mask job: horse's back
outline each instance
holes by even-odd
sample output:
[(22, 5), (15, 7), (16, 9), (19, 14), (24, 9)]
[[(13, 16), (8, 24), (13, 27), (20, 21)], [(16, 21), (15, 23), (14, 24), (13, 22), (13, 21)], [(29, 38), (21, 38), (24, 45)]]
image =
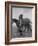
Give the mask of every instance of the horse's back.
[(26, 25), (30, 23), (30, 19), (28, 18), (24, 18), (23, 20), (23, 24)]

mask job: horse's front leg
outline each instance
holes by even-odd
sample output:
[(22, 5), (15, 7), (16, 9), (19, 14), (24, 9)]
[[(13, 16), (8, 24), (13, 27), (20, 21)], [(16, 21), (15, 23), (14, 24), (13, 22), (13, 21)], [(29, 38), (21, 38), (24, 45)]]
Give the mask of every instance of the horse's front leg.
[(27, 31), (31, 31), (28, 29), (30, 29), (28, 25), (27, 27)]
[(20, 28), (18, 28), (17, 33), (17, 35), (22, 36), (23, 34), (22, 33), (22, 29)]
[(22, 33), (24, 37), (25, 35), (25, 29), (26, 31), (25, 25), (23, 25), (22, 29)]
[(17, 36), (20, 36), (19, 26), (17, 29)]
[(25, 32), (25, 26), (22, 27), (22, 32)]

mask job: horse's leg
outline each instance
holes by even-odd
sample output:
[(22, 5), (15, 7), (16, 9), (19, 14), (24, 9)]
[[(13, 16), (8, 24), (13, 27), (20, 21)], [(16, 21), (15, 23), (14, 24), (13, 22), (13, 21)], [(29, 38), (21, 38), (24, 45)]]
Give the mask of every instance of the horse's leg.
[(21, 30), (20, 33), (21, 37), (23, 35)]
[(31, 26), (32, 25), (28, 24), (28, 30), (31, 31), (32, 31)]
[(25, 36), (25, 33), (26, 29), (25, 25), (23, 25), (22, 32), (23, 36)]
[(25, 30), (27, 33), (28, 29), (28, 26), (25, 26)]
[(20, 36), (22, 36), (22, 30), (21, 29), (17, 30), (19, 31)]
[(31, 27), (30, 30), (31, 31), (32, 31)]
[(18, 27), (17, 32), (17, 36), (20, 36), (20, 29)]
[(25, 26), (22, 27), (23, 32), (25, 32)]
[(23, 30), (19, 29), (20, 36), (22, 36), (22, 31)]
[(26, 31), (32, 31), (31, 27), (28, 23), (28, 30)]
[(27, 26), (27, 31), (29, 31), (29, 23)]
[(31, 32), (32, 30), (31, 26), (30, 28), (29, 26), (30, 30)]

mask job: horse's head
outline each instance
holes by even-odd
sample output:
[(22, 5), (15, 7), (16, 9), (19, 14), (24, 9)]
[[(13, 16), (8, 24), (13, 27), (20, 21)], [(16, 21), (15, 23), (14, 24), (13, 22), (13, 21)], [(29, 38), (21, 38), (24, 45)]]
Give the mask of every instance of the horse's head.
[(15, 23), (16, 23), (17, 27), (19, 26), (19, 21), (16, 19), (12, 19), (12, 24)]

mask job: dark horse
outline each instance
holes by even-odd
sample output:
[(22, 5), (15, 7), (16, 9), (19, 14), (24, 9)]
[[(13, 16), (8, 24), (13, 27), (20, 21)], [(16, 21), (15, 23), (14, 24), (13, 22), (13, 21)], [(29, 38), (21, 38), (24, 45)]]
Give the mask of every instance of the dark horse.
[(12, 24), (15, 22), (18, 28), (17, 33), (19, 30), (21, 36), (23, 31), (24, 32), (25, 32), (27, 28), (27, 31), (32, 31), (31, 26), (32, 22), (27, 18), (24, 18), (22, 24), (23, 22), (22, 31), (19, 25), (19, 20), (15, 19), (12, 19)]

